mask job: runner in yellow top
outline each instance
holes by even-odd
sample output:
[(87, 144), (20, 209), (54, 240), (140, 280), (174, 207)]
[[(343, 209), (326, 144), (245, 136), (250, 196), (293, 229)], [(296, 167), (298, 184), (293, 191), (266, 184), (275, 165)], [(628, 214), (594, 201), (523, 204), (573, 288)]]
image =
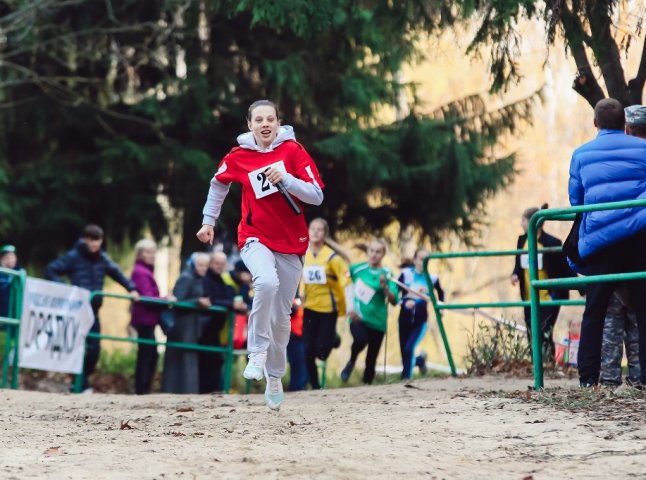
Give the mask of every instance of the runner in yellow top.
[(342, 257), (324, 243), (329, 231), (329, 227), (326, 221), (320, 217), (310, 221), (309, 228), (310, 245), (304, 258), (303, 279), (304, 288), (303, 301), (304, 308), (303, 327), (303, 336), (308, 377), (312, 389), (320, 389), (316, 359), (326, 360), (337, 342), (336, 323), (339, 316), (345, 315), (345, 301), (344, 290), (347, 280), (347, 267)]

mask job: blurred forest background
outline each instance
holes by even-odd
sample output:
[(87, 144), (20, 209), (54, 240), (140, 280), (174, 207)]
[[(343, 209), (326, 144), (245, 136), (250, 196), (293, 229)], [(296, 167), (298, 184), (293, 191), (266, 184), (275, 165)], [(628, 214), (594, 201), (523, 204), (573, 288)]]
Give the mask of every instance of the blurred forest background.
[[(419, 243), (444, 252), (468, 248), (503, 249), (515, 247), (522, 209), (547, 202), (552, 206), (567, 206), (567, 177), (571, 151), (594, 135), (591, 104), (608, 95), (628, 104), (641, 103), (646, 71), (643, 28), (644, 1), (454, 1), (340, 0), (263, 2), (251, 0), (0, 0), (0, 242), (16, 244), (22, 264), (37, 277), (46, 263), (71, 247), (84, 224), (92, 221), (105, 227), (109, 251), (128, 272), (132, 263), (131, 245), (142, 236), (152, 236), (164, 246), (157, 270), (163, 291), (173, 286), (182, 259), (201, 246), (195, 239), (210, 178), (239, 133), (246, 129), (244, 117), (248, 104), (261, 97), (278, 101), (283, 118), (314, 157), (327, 186), (324, 204), (307, 213), (329, 219), (335, 237), (349, 246), (374, 234), (385, 235), (393, 247), (388, 260), (393, 269)], [(513, 259), (433, 263), (451, 300), (510, 300), (518, 295), (508, 282)], [(218, 229), (233, 239), (239, 215), (239, 190), (232, 189)], [(449, 335), (459, 355), (476, 320), (448, 316)], [(126, 306), (115, 301), (105, 305), (117, 320), (104, 323), (105, 333), (123, 333), (127, 322)], [(423, 343), (435, 362), (444, 363), (436, 332)], [(563, 239), (570, 225), (551, 223), (545, 228)], [(521, 313), (512, 310), (499, 314), (520, 319)]]

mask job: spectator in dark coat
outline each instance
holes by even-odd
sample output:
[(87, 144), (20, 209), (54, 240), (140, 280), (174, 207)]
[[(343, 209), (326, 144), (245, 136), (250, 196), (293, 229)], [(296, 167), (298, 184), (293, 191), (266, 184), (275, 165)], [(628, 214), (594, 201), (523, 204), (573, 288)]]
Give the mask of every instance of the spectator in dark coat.
[[(164, 358), (164, 366), (162, 382), (162, 391), (166, 393), (200, 393), (199, 374), (199, 360), (198, 351), (172, 347), (167, 347)], [(209, 298), (204, 294), (203, 279), (209, 267), (209, 255), (205, 253), (195, 253), (190, 256), (187, 268), (183, 271), (174, 288), (173, 293), (177, 300), (192, 302), (203, 308), (208, 308), (211, 304)], [(200, 338), (203, 312), (177, 308), (175, 312), (175, 326), (166, 339), (170, 342), (177, 342), (193, 344), (197, 344)]]
[[(72, 250), (49, 264), (46, 270), (46, 278), (64, 284), (63, 276), (68, 276), (71, 284), (92, 291), (103, 291), (105, 275), (109, 276), (132, 294), (136, 300), (138, 296), (135, 286), (122, 272), (119, 267), (101, 248), (104, 236), (103, 230), (99, 226), (90, 224), (85, 227), (80, 239)], [(86, 351), (83, 374), (83, 392), (91, 392), (88, 378), (94, 371), (100, 355), (100, 340), (88, 337), (86, 344)], [(98, 313), (103, 301), (102, 296), (95, 296), (91, 303), (95, 318), (95, 322), (89, 332), (100, 333), (100, 322)]]
[[(131, 279), (141, 296), (156, 298), (160, 298), (159, 289), (154, 276), (154, 264), (156, 252), (156, 245), (154, 241), (142, 238), (135, 246), (136, 261), (131, 275)], [(157, 369), (158, 354), (156, 345), (138, 344), (138, 350), (135, 374), (135, 394), (142, 394), (150, 393), (151, 384)], [(138, 338), (143, 339), (155, 340), (155, 327), (159, 324), (160, 312), (160, 306), (146, 303), (133, 303), (131, 311), (131, 325), (137, 332)], [(173, 301), (174, 297), (170, 295), (167, 299)]]
[[(214, 252), (211, 256), (209, 268), (203, 280), (204, 295), (208, 297), (212, 305), (219, 306), (239, 311), (246, 312), (247, 308), (240, 295), (236, 298), (234, 288), (223, 279), (227, 266), (227, 256), (222, 252)], [(198, 355), (199, 359), (200, 383), (200, 393), (209, 393), (222, 390), (222, 375), (223, 357), (222, 353), (200, 351)], [(210, 346), (223, 346), (227, 343), (222, 337), (223, 328), (226, 324), (229, 315), (225, 312), (213, 312), (203, 317), (203, 327), (199, 344)]]
[[(538, 273), (539, 279), (552, 279), (576, 276), (575, 272), (571, 270), (563, 253), (559, 252), (538, 254)], [(560, 306), (540, 306), (540, 320), (541, 342), (546, 361), (554, 361), (555, 346), (551, 335), (560, 310)], [(519, 286), (521, 299), (525, 301), (529, 300), (529, 273), (528, 254), (515, 256), (515, 266), (511, 278), (511, 284)], [(530, 218), (540, 209), (533, 207), (525, 210), (521, 218), (521, 225), (525, 233), (518, 237), (516, 249), (527, 250), (527, 232)], [(537, 240), (538, 248), (560, 247), (562, 243), (559, 239), (549, 234), (539, 227), (537, 234)], [(564, 289), (540, 290), (540, 299), (544, 301), (569, 298), (569, 289)], [(524, 307), (524, 316), (529, 344), (531, 350), (531, 307)], [(541, 208), (549, 208), (546, 203)]]

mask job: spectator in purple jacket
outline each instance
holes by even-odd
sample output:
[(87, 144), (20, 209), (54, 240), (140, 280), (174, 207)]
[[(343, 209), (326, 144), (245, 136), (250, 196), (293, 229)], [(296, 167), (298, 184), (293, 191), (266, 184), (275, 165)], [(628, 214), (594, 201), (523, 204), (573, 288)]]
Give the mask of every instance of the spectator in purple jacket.
[[(136, 261), (132, 272), (131, 279), (135, 286), (138, 293), (142, 296), (156, 298), (160, 297), (159, 289), (154, 277), (154, 264), (156, 252), (156, 245), (154, 241), (146, 239), (142, 239), (135, 244)], [(139, 344), (136, 364), (135, 379), (135, 394), (150, 394), (151, 384), (157, 369), (158, 356), (157, 345)], [(154, 331), (159, 322), (160, 308), (155, 305), (140, 302), (136, 302), (132, 304), (131, 316), (131, 324), (136, 331), (140, 339), (155, 339)]]

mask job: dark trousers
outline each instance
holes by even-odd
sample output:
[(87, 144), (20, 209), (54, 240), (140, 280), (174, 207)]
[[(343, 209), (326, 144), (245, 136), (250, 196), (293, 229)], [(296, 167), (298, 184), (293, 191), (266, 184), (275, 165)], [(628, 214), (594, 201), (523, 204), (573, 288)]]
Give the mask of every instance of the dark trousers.
[(312, 389), (320, 389), (316, 359), (327, 360), (334, 345), (336, 337), (336, 330), (337, 312), (323, 313), (305, 309), (303, 317), (303, 336), (305, 359), (307, 371), (308, 379)]
[[(198, 351), (199, 378), (199, 393), (210, 393), (222, 390), (223, 377), (222, 372), (224, 361), (223, 353), (215, 352)], [(205, 318), (202, 332), (198, 344), (206, 346), (221, 346), (220, 337), (220, 333), (226, 321), (226, 315), (218, 315)]]
[[(138, 344), (138, 348), (135, 373), (135, 393), (139, 395), (150, 393), (152, 382), (157, 369), (158, 356), (157, 345), (142, 344)], [(155, 326), (134, 326), (140, 339), (144, 339), (155, 340), (154, 336)]]
[(376, 362), (377, 358), (385, 333), (367, 326), (361, 321), (353, 321), (350, 325), (350, 330), (353, 337), (353, 341), (351, 349), (351, 357), (350, 361), (353, 366), (360, 352), (367, 346), (366, 363), (363, 378), (363, 383), (367, 384), (371, 384), (374, 378)]
[[(87, 337), (82, 379), (82, 390), (90, 389), (89, 376), (94, 372), (100, 356), (100, 340), (96, 338)], [(100, 333), (100, 322), (97, 311), (95, 314), (95, 320), (90, 330), (90, 333)]]
[[(539, 322), (541, 335), (541, 344), (544, 357), (544, 361), (554, 361), (555, 347), (552, 332), (560, 311), (560, 306), (540, 306)], [(527, 334), (530, 350), (531, 353), (532, 345), (531, 322), (531, 307), (524, 307), (524, 317), (527, 330)]]
[[(610, 299), (617, 285), (613, 282), (589, 284), (586, 288), (586, 304), (583, 317), (577, 363), (581, 382), (596, 384), (599, 379), (603, 330), (606, 313)], [(609, 247), (586, 259), (586, 274), (593, 275), (625, 272), (646, 271), (646, 256), (643, 251), (646, 240), (646, 231), (640, 233)], [(639, 332), (639, 359), (641, 365), (646, 365), (646, 281), (641, 280), (625, 282), (629, 301), (636, 315)], [(641, 374), (642, 383), (646, 382), (646, 369), (642, 369)]]
[(289, 391), (297, 391), (304, 390), (308, 382), (308, 378), (305, 360), (305, 353), (303, 337), (295, 335), (292, 332), (287, 348), (287, 356), (290, 367), (290, 374)]
[(413, 370), (414, 366), (419, 364), (424, 361), (422, 358), (415, 358), (415, 349), (423, 337), (426, 331), (427, 319), (423, 318), (415, 319), (410, 316), (406, 316), (400, 315), (399, 322), (399, 338), (403, 369), (402, 370), (401, 379), (412, 379)]

